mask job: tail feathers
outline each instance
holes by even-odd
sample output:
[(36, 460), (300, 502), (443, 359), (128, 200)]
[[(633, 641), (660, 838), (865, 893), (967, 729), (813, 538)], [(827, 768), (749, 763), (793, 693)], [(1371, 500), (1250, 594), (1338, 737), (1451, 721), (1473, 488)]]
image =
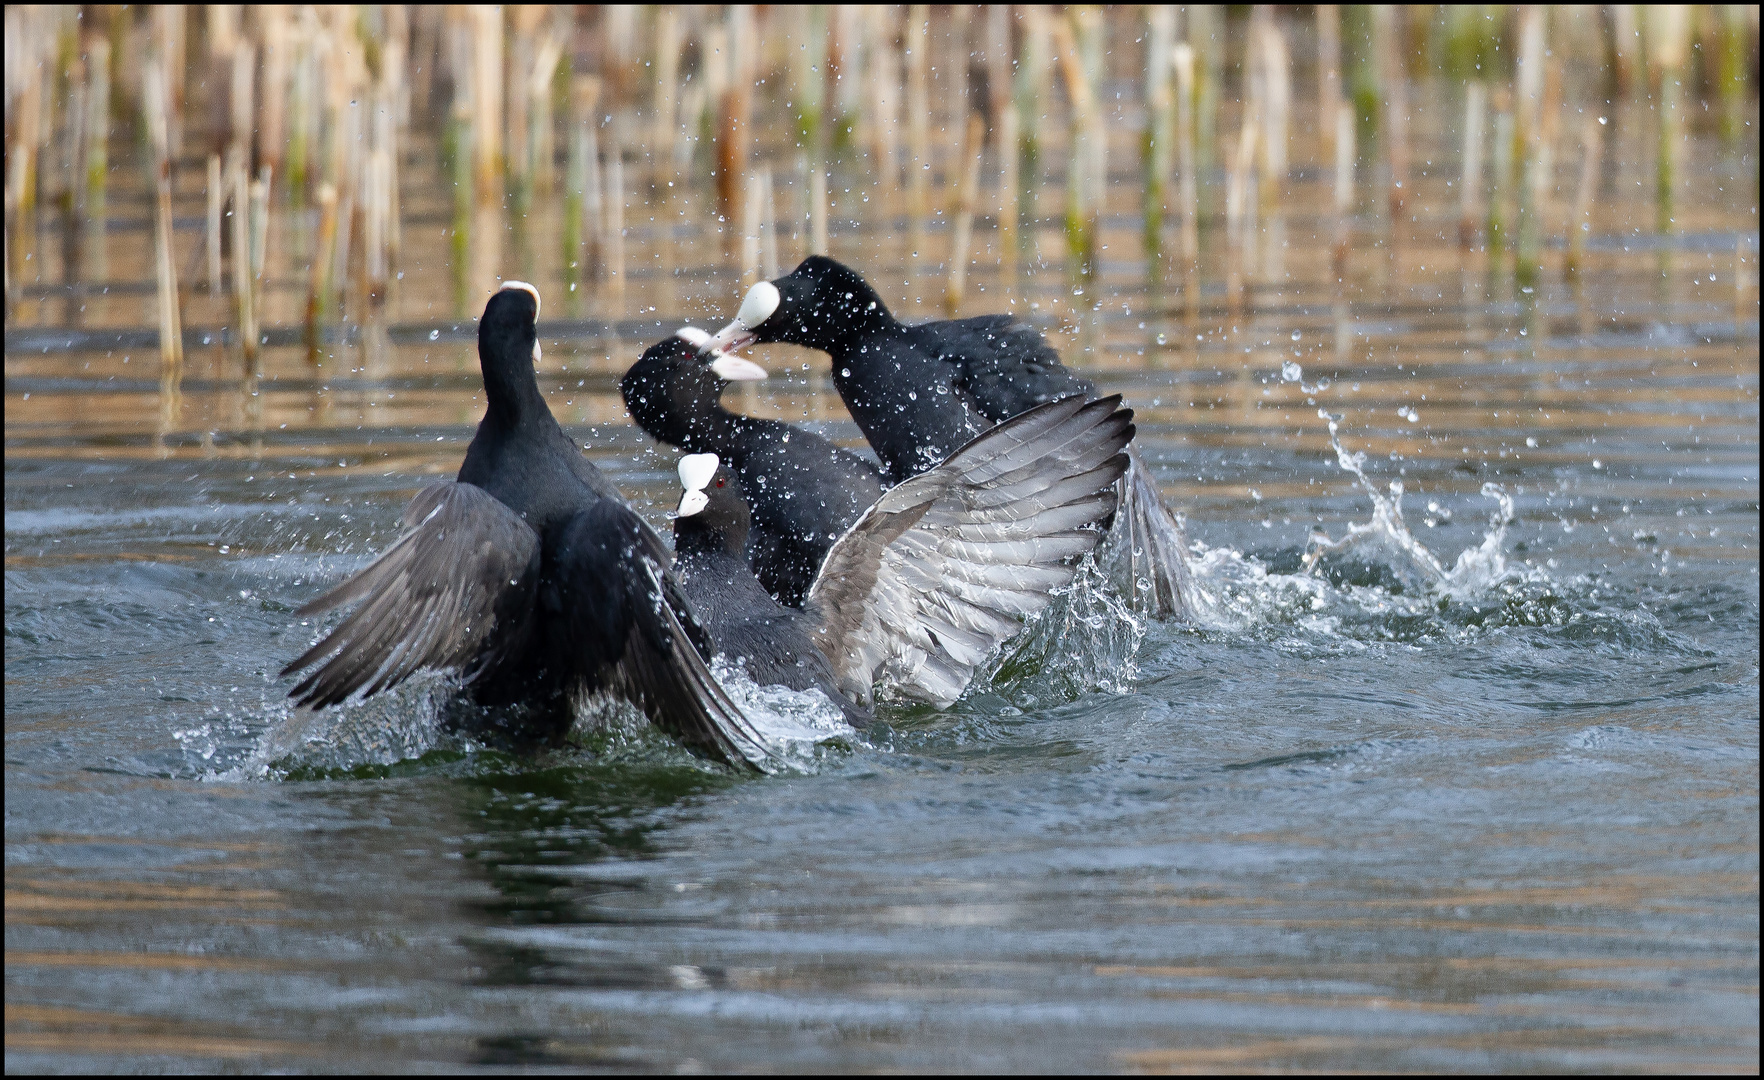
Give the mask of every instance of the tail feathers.
[(1110, 572), (1130, 599), (1135, 610), (1148, 614), (1185, 619), (1194, 617), (1194, 595), (1187, 559), (1187, 544), (1183, 529), (1162, 502), (1148, 468), (1134, 447), (1128, 446), (1129, 468), (1118, 482), (1119, 502), (1108, 559)]

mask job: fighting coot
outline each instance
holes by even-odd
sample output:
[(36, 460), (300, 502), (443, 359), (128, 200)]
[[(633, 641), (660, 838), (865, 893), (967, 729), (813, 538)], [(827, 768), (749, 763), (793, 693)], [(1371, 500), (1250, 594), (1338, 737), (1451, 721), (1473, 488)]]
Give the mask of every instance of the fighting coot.
[(765, 377), (763, 368), (731, 355), (700, 351), (711, 335), (692, 327), (649, 348), (621, 380), (622, 395), (636, 423), (652, 437), (691, 453), (714, 453), (738, 477), (752, 512), (747, 558), (765, 591), (786, 605), (800, 607), (817, 570), (834, 541), (882, 494), (885, 486), (879, 470), (870, 462), (805, 429), (781, 421), (741, 416), (722, 407), (719, 396), (730, 381)]
[(403, 534), (373, 563), (299, 611), (302, 617), (359, 601), (353, 613), (282, 673), (317, 667), (290, 692), (299, 704), (319, 708), (390, 688), (425, 668), (457, 671), (468, 700), (498, 712), (517, 736), (554, 743), (568, 733), (578, 700), (601, 691), (634, 702), (657, 725), (686, 744), (730, 763), (762, 763), (769, 753), (738, 707), (718, 687), (705, 664), (710, 643), (680, 589), (662, 541), (557, 425), (536, 381), (538, 292), (527, 283), (509, 282), (489, 300), (479, 327), (479, 352), (488, 405), (456, 480), (429, 485), (406, 508)]
[[(893, 317), (877, 292), (856, 272), (827, 256), (811, 256), (786, 276), (751, 287), (734, 321), (711, 340), (709, 350), (736, 349), (753, 342), (788, 342), (825, 351), (832, 357), (833, 383), (894, 483), (921, 472), (982, 430), (1035, 404), (1072, 394), (1094, 395), (1094, 385), (1067, 369), (1039, 332), (1004, 314), (907, 326)], [(1122, 481), (1122, 511), (1114, 528), (1123, 530), (1124, 572), (1136, 604), (1162, 614), (1189, 615), (1189, 583), (1182, 529), (1162, 503), (1147, 469), (1130, 447), (1132, 466)]]
[(686, 456), (679, 467), (684, 492), (674, 526), (681, 584), (712, 639), (714, 651), (743, 660), (755, 682), (827, 691), (832, 699), (867, 708), (876, 682), (888, 683), (901, 697), (943, 706), (955, 701), (981, 666), (1073, 577), (1076, 560), (1093, 551), (1103, 535), (1097, 527), (1115, 511), (1115, 484), (1128, 466), (1123, 450), (1134, 433), (1131, 410), (1120, 407), (1119, 396), (1091, 401), (1075, 396), (1037, 407), (983, 433), (938, 465), (889, 489), (832, 547), (809, 589), (802, 612), (779, 605), (761, 589), (743, 557), (748, 514), (734, 476), (711, 454)]

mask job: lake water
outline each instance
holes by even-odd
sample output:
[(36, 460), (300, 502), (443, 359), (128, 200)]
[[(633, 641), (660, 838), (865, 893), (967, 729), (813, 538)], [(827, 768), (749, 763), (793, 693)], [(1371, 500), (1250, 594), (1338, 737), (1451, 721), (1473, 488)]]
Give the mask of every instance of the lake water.
[[(1018, 289), (988, 270), (985, 228), (965, 311), (1026, 310), (1104, 390), (1125, 393), (1166, 497), (1186, 514), (1209, 614), (1199, 625), (1137, 622), (1080, 589), (984, 684), (946, 712), (893, 709), (869, 736), (804, 755), (799, 772), (741, 779), (618, 721), (531, 759), (463, 747), (434, 727), (435, 681), (316, 718), (289, 712), (277, 670), (315, 636), (291, 611), (388, 543), (413, 491), (456, 467), (482, 408), (470, 320), (453, 316), (444, 193), (421, 189), (406, 208), (407, 274), (383, 319), (310, 365), (302, 348), (275, 337), (254, 379), (219, 333), (227, 309), (198, 289), (185, 311), (193, 342), (174, 389), (161, 386), (144, 222), (112, 223), (110, 282), (71, 292), (48, 215), (6, 337), (6, 1062), (8, 1070), (350, 1070), (532, 1067), (646, 1070), (1756, 1070), (1758, 1063), (1759, 342), (1756, 293), (1735, 309), (1735, 248), (1757, 271), (1756, 160), (1695, 141), (1678, 235), (1656, 238), (1641, 155), (1616, 155), (1579, 292), (1551, 274), (1528, 296), (1456, 248), (1456, 191), (1418, 163), (1451, 150), (1419, 139), (1412, 220), (1391, 231), (1367, 215), (1343, 286), (1329, 272), (1325, 185), (1303, 177), (1266, 239), (1247, 315), (1226, 311), (1210, 245), (1205, 310), (1189, 320), (1140, 263), (1130, 175), (1116, 177), (1095, 296), (1072, 296), (1055, 221), (1034, 232)], [(543, 215), (498, 240), (502, 269), (545, 290), (542, 385), (569, 431), (655, 522), (672, 505), (674, 461), (625, 420), (615, 381), (645, 345), (687, 320), (720, 326), (741, 292), (696, 189), (629, 210), (631, 279), (621, 304), (600, 288), (569, 305)], [(936, 315), (942, 274), (859, 179), (836, 185), (834, 253), (865, 269), (905, 317)], [(729, 402), (858, 440), (815, 354), (773, 346), (755, 355), (781, 376)], [(270, 326), (294, 320), (304, 281), (288, 253), (271, 276)], [(201, 218), (201, 194), (184, 181), (178, 214)]]

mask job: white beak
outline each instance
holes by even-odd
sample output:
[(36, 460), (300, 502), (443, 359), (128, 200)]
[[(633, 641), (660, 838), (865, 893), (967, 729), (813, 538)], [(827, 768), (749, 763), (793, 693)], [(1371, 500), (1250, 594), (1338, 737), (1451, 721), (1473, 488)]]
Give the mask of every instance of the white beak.
[(701, 512), (708, 504), (708, 497), (704, 491), (700, 490), (684, 491), (675, 516), (681, 518), (693, 516)]
[(754, 342), (755, 335), (750, 333), (768, 320), (777, 310), (781, 303), (781, 292), (771, 281), (761, 281), (752, 286), (744, 298), (735, 320), (712, 338), (709, 348), (720, 350), (738, 349)]
[(726, 381), (735, 382), (765, 380), (768, 374), (764, 368), (746, 359), (731, 355), (720, 355), (709, 364), (714, 373)]
[(740, 350), (752, 344), (757, 340), (757, 336), (738, 319), (726, 326), (707, 342), (705, 349), (718, 352)]

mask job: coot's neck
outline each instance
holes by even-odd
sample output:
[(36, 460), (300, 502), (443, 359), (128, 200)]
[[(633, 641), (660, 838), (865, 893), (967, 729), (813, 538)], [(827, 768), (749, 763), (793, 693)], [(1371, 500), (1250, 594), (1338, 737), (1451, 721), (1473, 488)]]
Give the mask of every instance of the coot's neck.
[(784, 426), (780, 422), (749, 417), (729, 411), (719, 403), (713, 407), (701, 423), (693, 424), (680, 417), (674, 432), (678, 438), (664, 440), (691, 453), (715, 453), (729, 466), (739, 469), (749, 453), (757, 449), (772, 433), (772, 429)]
[(735, 560), (743, 570), (747, 569), (746, 553), (747, 528), (738, 526), (711, 526), (692, 517), (676, 519), (674, 526), (676, 557), (680, 560), (707, 566), (717, 564), (729, 559)]
[(486, 421), (506, 430), (520, 430), (529, 426), (548, 431), (558, 426), (537, 384), (536, 373), (530, 360), (506, 357), (494, 359), (485, 356), (481, 363), (487, 401)]
[[(840, 290), (824, 307), (826, 314), (817, 320), (819, 324), (811, 336), (817, 339), (800, 343), (824, 351), (838, 361), (854, 354), (870, 339), (901, 329), (902, 325), (892, 314), (876, 293), (866, 283)], [(839, 287), (828, 285), (829, 290)]]

